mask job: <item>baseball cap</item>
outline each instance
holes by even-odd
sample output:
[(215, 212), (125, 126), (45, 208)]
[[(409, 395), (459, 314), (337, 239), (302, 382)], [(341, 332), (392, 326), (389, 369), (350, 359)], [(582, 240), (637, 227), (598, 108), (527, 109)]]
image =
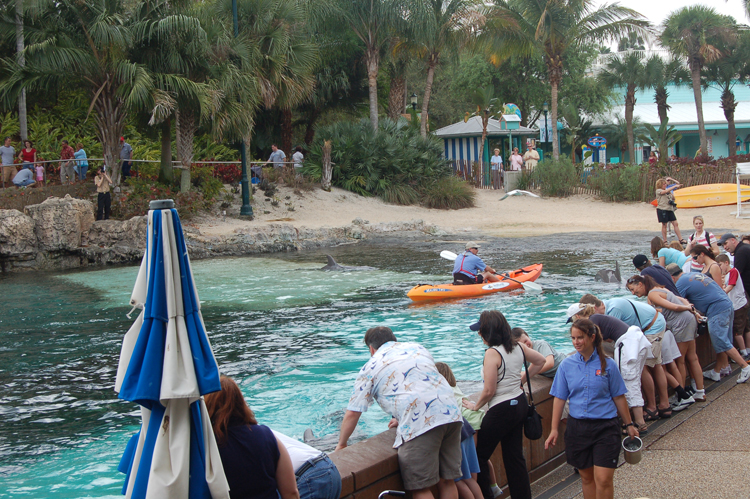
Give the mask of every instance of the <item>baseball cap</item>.
[(125, 140), (124, 136), (121, 136), (120, 139), (120, 141), (125, 141)]
[(479, 249), (480, 245), (478, 243), (471, 241), (465, 244), (465, 250), (468, 250), (474, 248)]
[(717, 243), (719, 246), (723, 246), (728, 240), (733, 238), (737, 240), (737, 237), (731, 233), (726, 233), (721, 236), (721, 237)]
[(585, 304), (577, 303), (574, 304), (569, 306), (566, 312), (567, 320), (566, 322), (570, 322), (572, 321), (572, 317), (577, 314), (585, 308)]
[(671, 263), (666, 266), (666, 270), (670, 273), (670, 275), (674, 276), (679, 274), (682, 273), (682, 268), (678, 265), (674, 263)]
[(637, 254), (633, 259), (633, 264), (637, 270), (645, 266), (648, 262), (649, 261), (647, 256), (642, 254)]
[(469, 328), (470, 330), (475, 331), (479, 331), (480, 327), (480, 321), (478, 321), (475, 323), (470, 325)]

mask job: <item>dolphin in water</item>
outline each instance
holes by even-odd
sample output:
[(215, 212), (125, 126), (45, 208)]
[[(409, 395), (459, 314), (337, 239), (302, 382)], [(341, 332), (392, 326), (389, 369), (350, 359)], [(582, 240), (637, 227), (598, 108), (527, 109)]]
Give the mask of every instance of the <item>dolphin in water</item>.
[(323, 267), (319, 270), (330, 271), (358, 271), (377, 270), (376, 268), (367, 266), (353, 266), (339, 265), (334, 259), (331, 255), (326, 255), (328, 264)]
[(606, 283), (621, 283), (622, 281), (618, 262), (615, 262), (615, 271), (608, 269), (598, 271), (595, 277), (595, 281), (602, 281)]

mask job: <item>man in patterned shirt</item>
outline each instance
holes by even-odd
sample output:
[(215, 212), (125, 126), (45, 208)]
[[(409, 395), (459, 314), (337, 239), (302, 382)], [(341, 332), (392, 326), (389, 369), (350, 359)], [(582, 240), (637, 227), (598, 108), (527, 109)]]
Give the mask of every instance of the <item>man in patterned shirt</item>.
[(461, 476), (461, 437), (462, 419), (451, 388), (437, 370), (432, 357), (424, 347), (415, 343), (398, 342), (391, 329), (384, 327), (376, 327), (368, 330), (365, 335), (365, 343), (369, 349), (371, 358), (360, 371), (341, 426), (341, 431), (337, 450), (345, 447), (361, 416), (375, 400), (385, 412), (393, 416), (388, 428), (397, 428), (394, 446), (398, 451), (399, 465), (405, 488), (412, 492), (414, 499), (433, 499), (430, 487), (437, 483), (440, 499), (457, 499), (458, 495), (454, 480)]

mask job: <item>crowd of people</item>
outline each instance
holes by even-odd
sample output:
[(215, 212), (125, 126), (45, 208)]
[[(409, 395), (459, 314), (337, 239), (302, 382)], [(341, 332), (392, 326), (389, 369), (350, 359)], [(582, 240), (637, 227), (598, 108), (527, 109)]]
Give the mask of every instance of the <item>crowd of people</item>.
[[(528, 143), (526, 152), (521, 156), (518, 147), (514, 147), (509, 157), (508, 171), (520, 171), (523, 169), (530, 171), (534, 169), (540, 159), (540, 155), (533, 144)], [(495, 148), (490, 159), (491, 184), (494, 190), (502, 189), (505, 183), (505, 171), (503, 158), (499, 148)]]

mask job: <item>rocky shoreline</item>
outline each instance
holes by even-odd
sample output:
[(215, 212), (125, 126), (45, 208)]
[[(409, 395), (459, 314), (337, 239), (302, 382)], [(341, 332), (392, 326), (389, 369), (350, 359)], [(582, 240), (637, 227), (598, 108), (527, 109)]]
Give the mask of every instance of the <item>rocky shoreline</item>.
[[(7, 272), (62, 270), (118, 264), (138, 263), (141, 259), (146, 248), (147, 217), (143, 216), (124, 221), (111, 220), (95, 221), (93, 204), (89, 201), (76, 199), (66, 194), (65, 198), (49, 198), (40, 204), (27, 206), (23, 213), (17, 210), (0, 210), (0, 271)], [(189, 224), (183, 226), (186, 240), (192, 259), (296, 251), (304, 249), (331, 247), (381, 237), (407, 237), (422, 238), (446, 235), (440, 228), (420, 220), (372, 224), (358, 217), (346, 226), (314, 228), (299, 227), (286, 223), (275, 223), (237, 228), (232, 233), (219, 236), (208, 236)]]

